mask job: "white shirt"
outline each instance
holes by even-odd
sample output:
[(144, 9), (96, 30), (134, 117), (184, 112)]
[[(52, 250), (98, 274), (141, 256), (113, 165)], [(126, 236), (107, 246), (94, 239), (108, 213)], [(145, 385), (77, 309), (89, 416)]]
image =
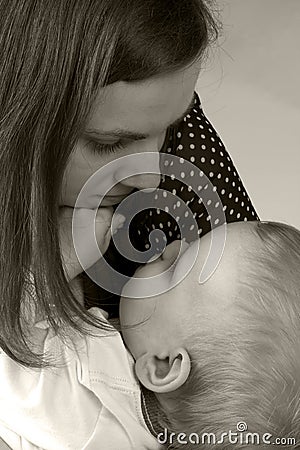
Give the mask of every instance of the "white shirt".
[[(161, 448), (146, 426), (141, 409), (141, 395), (139, 385), (133, 371), (134, 363), (133, 358), (126, 349), (119, 333), (111, 334), (93, 328), (94, 337), (81, 337), (78, 333), (72, 332), (72, 337), (65, 344), (53, 332), (45, 320), (35, 325), (35, 331), (41, 343), (41, 350), (49, 352), (59, 361), (60, 367), (41, 369), (29, 369), (17, 364), (3, 352), (0, 353), (0, 436), (14, 450), (31, 450), (35, 449), (60, 450), (156, 450)], [(97, 317), (103, 317), (98, 307), (90, 310)]]

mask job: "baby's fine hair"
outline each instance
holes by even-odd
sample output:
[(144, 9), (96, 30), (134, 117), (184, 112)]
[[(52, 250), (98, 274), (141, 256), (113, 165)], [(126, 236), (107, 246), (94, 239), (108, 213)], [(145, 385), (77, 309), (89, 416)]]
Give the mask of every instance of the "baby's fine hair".
[[(300, 442), (300, 233), (296, 228), (283, 224), (270, 222), (259, 222), (250, 228), (257, 239), (257, 244), (243, 256), (241, 277), (234, 302), (235, 315), (231, 323), (212, 333), (208, 336), (202, 331), (201, 322), (193, 330), (192, 346), (189, 350), (192, 360), (191, 375), (183, 387), (175, 392), (177, 406), (168, 419), (168, 429), (176, 434), (185, 432), (187, 441), (196, 439), (195, 432), (199, 437), (199, 448), (204, 449), (250, 449), (271, 447), (264, 440), (276, 443), (276, 447), (294, 449), (299, 448)], [(193, 443), (182, 444), (173, 436), (171, 448), (193, 449), (198, 447)], [(228, 436), (221, 437), (230, 430), (238, 434), (229, 441)], [(241, 433), (246, 426), (248, 431)]]

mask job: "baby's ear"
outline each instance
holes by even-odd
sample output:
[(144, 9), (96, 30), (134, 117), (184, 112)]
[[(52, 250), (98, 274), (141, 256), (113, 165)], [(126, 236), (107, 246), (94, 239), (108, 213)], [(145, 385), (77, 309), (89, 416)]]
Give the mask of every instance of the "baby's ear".
[(138, 358), (135, 364), (135, 368), (136, 374), (140, 382), (148, 389), (157, 393), (165, 393), (174, 391), (184, 384), (189, 375), (191, 367), (191, 363), (189, 355), (186, 350), (182, 348), (179, 348), (167, 354), (154, 355), (154, 354), (147, 353)]

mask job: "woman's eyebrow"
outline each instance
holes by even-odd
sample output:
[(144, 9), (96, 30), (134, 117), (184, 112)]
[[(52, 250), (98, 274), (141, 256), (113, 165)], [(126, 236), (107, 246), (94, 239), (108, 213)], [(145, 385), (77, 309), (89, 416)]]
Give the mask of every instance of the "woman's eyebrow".
[[(149, 138), (149, 134), (143, 134), (138, 132), (121, 129), (117, 129), (106, 131), (102, 131), (94, 129), (89, 129), (84, 132), (84, 136), (93, 139), (100, 140), (104, 137), (117, 137), (123, 139), (128, 139), (137, 141)], [(183, 120), (190, 112), (194, 106), (194, 95), (186, 111), (174, 122), (167, 128), (176, 126), (183, 121)]]

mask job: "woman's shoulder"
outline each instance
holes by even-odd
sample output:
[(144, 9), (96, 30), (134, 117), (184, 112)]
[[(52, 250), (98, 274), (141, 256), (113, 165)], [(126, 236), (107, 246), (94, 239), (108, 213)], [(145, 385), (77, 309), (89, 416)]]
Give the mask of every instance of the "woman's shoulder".
[[(44, 350), (54, 349), (60, 357), (59, 365), (51, 368), (35, 369), (25, 368), (17, 364), (4, 354), (0, 355), (0, 437), (2, 425), (15, 435), (42, 447), (38, 442), (52, 442), (52, 448), (70, 448), (83, 448), (89, 437), (93, 435), (95, 423), (100, 430), (103, 425), (99, 410), (108, 410), (115, 418), (114, 427), (120, 431), (117, 425), (126, 412), (129, 423), (135, 410), (137, 401), (140, 397), (140, 390), (134, 374), (133, 362), (130, 358), (119, 333), (113, 329), (109, 336), (104, 337), (102, 330), (95, 329), (92, 336), (73, 335), (74, 339), (67, 342), (60, 341), (58, 336), (49, 332), (44, 342)], [(98, 318), (105, 318), (99, 309), (94, 308), (89, 312)], [(70, 411), (75, 411), (70, 421)], [(120, 403), (123, 411), (121, 415), (119, 409)], [(56, 429), (56, 436), (51, 432)], [(75, 437), (74, 429), (78, 430)], [(6, 434), (1, 435), (6, 439)]]

